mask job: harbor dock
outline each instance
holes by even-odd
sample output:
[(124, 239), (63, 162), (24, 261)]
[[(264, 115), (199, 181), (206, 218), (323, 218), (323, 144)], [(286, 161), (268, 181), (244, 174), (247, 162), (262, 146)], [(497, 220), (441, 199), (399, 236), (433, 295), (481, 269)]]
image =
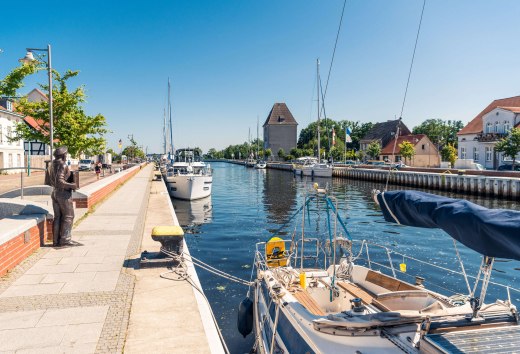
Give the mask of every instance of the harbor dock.
[[(153, 180), (153, 165), (145, 165), (123, 172), (118, 179), (91, 187), (86, 199), (75, 204), (77, 209), (89, 209), (73, 228), (73, 240), (77, 242), (74, 247), (38, 247), (33, 238), (49, 244), (48, 215), (42, 212), (32, 220), (30, 214), (22, 219), (28, 224), (31, 250), (18, 250), (16, 254), (27, 253), (27, 258), (0, 279), (0, 340), (2, 352), (83, 352), (87, 353), (144, 352), (174, 352), (219, 353), (224, 352), (217, 328), (211, 316), (211, 309), (203, 296), (186, 281), (176, 281), (160, 278), (161, 274), (170, 272), (166, 267), (140, 269), (139, 261), (142, 251), (158, 251), (160, 244), (150, 238), (151, 228), (158, 225), (179, 225), (163, 182)], [(17, 236), (18, 228), (9, 235), (2, 227), (0, 242), (5, 241), (6, 236), (13, 238), (8, 243), (11, 248), (18, 247)], [(194, 267), (188, 267), (189, 278), (200, 288)], [(20, 224), (16, 219), (4, 218), (2, 226)], [(0, 243), (0, 251), (5, 255), (11, 249)], [(21, 239), (28, 234), (21, 232)]]

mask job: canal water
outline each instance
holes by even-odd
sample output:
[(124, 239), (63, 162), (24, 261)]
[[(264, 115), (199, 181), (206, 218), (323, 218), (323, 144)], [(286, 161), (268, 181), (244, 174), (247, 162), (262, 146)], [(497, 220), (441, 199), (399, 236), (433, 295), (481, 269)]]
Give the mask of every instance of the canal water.
[[(296, 177), (288, 171), (271, 170), (256, 170), (239, 165), (224, 163), (213, 163), (214, 174), (212, 197), (192, 202), (172, 200), (178, 218), (186, 233), (186, 239), (192, 255), (221, 270), (243, 279), (250, 280), (256, 242), (268, 241), (274, 231), (287, 222), (293, 214), (302, 204), (305, 192), (311, 187), (313, 181)], [(422, 260), (453, 271), (461, 271), (452, 239), (441, 230), (413, 228), (386, 223), (381, 212), (371, 198), (371, 190), (382, 189), (383, 185), (367, 182), (332, 178), (315, 180), (323, 187), (327, 186), (338, 200), (340, 214), (346, 221), (350, 233), (355, 240), (366, 240), (392, 249), (392, 265), (400, 278), (414, 283), (411, 274), (424, 276), (426, 286), (444, 294), (467, 293), (467, 287), (463, 277), (425, 265)], [(254, 343), (252, 334), (243, 339), (236, 329), (237, 311), (240, 301), (245, 297), (248, 290), (246, 286), (233, 283), (198, 268), (199, 277), (231, 353), (247, 353)], [(492, 281), (520, 289), (520, 261), (502, 261), (495, 263)], [(452, 197), (464, 198), (489, 208), (504, 208), (520, 210), (520, 203), (489, 198), (448, 195)], [(468, 275), (476, 275), (482, 257), (458, 243), (458, 249)], [(385, 249), (371, 245), (369, 256), (373, 267), (391, 275), (392, 273)], [(505, 288), (491, 285), (485, 302), (508, 298)], [(520, 305), (520, 292), (511, 291), (511, 297), (516, 306)], [(296, 218), (289, 223), (288, 232), (292, 233), (298, 223)], [(363, 252), (358, 263), (367, 265), (368, 260)], [(399, 273), (400, 264), (406, 264), (407, 273)], [(311, 209), (315, 210), (319, 206), (313, 205)], [(399, 187), (389, 186), (393, 190)]]

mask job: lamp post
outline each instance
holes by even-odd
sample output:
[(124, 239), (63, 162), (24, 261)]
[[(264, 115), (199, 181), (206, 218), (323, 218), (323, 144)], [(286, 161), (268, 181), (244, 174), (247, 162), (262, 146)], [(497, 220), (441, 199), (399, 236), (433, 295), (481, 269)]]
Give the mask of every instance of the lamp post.
[(50, 135), (49, 133), (50, 141), (50, 158), (52, 162), (53, 156), (53, 139), (54, 141), (53, 132), (53, 109), (52, 86), (52, 67), (51, 60), (52, 62), (51, 46), (49, 43), (46, 49), (31, 48), (27, 48), (27, 52), (25, 57), (19, 60), (20, 62), (29, 64), (35, 62), (36, 60), (34, 57), (33, 52), (47, 52), (47, 68), (48, 72), (49, 92), (48, 100), (49, 102), (49, 123)]

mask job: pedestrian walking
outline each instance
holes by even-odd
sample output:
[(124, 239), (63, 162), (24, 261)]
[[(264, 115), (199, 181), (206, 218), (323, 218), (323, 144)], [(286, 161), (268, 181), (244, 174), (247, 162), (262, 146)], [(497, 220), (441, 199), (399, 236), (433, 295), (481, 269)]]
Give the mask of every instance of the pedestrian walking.
[(97, 179), (98, 180), (99, 180), (101, 171), (101, 164), (99, 161), (95, 166), (95, 171)]

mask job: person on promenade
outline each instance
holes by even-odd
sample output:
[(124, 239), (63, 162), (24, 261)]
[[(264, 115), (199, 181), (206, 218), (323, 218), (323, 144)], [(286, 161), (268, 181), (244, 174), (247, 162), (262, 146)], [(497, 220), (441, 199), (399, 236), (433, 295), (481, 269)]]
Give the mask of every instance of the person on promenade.
[(71, 233), (74, 217), (74, 211), (72, 197), (72, 190), (75, 190), (77, 187), (73, 180), (74, 176), (65, 161), (68, 150), (67, 146), (62, 146), (54, 151), (54, 159), (47, 169), (45, 175), (45, 184), (54, 187), (51, 196), (54, 212), (53, 231), (53, 246), (62, 246), (71, 245)]
[(97, 179), (98, 180), (99, 180), (101, 171), (101, 168), (102, 166), (100, 162), (98, 162), (95, 166), (95, 171)]

